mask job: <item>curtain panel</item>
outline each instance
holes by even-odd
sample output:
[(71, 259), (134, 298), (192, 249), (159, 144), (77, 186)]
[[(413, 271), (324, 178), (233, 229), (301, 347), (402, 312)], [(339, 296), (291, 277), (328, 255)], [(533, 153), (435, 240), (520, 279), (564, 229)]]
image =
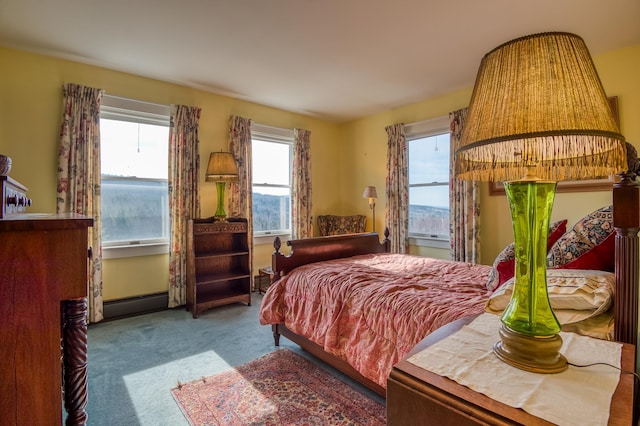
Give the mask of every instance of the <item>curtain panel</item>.
[(200, 217), (201, 211), (199, 189), (199, 120), (201, 112), (200, 108), (181, 105), (172, 105), (170, 118), (168, 174), (170, 230), (170, 243), (168, 304), (170, 308), (186, 304), (187, 256), (187, 223), (190, 218)]
[(100, 102), (104, 90), (68, 83), (63, 86), (63, 111), (59, 142), (58, 161), (56, 213), (76, 213), (94, 218), (93, 226), (88, 229), (88, 237), (92, 255), (89, 260), (88, 277), (88, 322), (97, 322), (103, 319), (102, 268), (101, 219), (100, 188), (101, 180), (100, 157)]
[(228, 182), (229, 194), (229, 205), (232, 216), (246, 218), (248, 223), (248, 230), (249, 264), (251, 271), (253, 266), (253, 229), (252, 206), (252, 154), (251, 119), (231, 115), (229, 123), (229, 147), (230, 151), (234, 157), (238, 168), (238, 182)]
[(385, 210), (386, 220), (386, 225), (390, 231), (391, 248), (391, 252), (396, 253), (408, 253), (409, 249), (408, 226), (408, 167), (406, 137), (404, 131), (404, 125), (400, 123), (385, 127), (388, 137), (387, 164), (386, 195), (387, 202)]
[(450, 186), (450, 254), (452, 260), (474, 263), (480, 262), (480, 217), (479, 194), (479, 185), (477, 181), (469, 181), (457, 179), (454, 174), (455, 166), (455, 153), (460, 144), (462, 132), (467, 114), (467, 107), (450, 113)]
[(311, 197), (312, 192), (311, 175), (310, 142), (310, 131), (298, 129), (294, 129), (294, 145), (292, 167), (292, 195), (291, 199), (292, 207), (292, 239), (309, 238), (313, 236), (312, 202)]
[(247, 218), (250, 225), (250, 229), (249, 233), (252, 234), (251, 218), (252, 206), (252, 177), (251, 132), (251, 120), (237, 116), (231, 116), (229, 124), (229, 148), (235, 159), (238, 167), (238, 182), (228, 182), (229, 202), (230, 209), (232, 216)]

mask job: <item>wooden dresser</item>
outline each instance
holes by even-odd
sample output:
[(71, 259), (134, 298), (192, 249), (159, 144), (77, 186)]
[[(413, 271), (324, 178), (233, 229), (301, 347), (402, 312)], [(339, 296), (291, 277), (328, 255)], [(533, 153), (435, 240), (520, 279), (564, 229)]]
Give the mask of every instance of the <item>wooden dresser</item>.
[(86, 424), (85, 406), (87, 401), (86, 357), (87, 339), (86, 333), (88, 229), (93, 223), (93, 219), (79, 215), (17, 214), (0, 219), (0, 425), (54, 425), (62, 423), (62, 405), (64, 392), (64, 405), (67, 412), (67, 425)]
[[(474, 425), (549, 425), (552, 424), (520, 409), (511, 407), (472, 390), (449, 379), (423, 369), (405, 360), (458, 330), (464, 325), (472, 321), (474, 317), (468, 317), (451, 323), (432, 333), (417, 345), (404, 359), (393, 367), (387, 385), (387, 425), (409, 425), (413, 426), (426, 425), (451, 426)], [(612, 399), (610, 410), (609, 425), (632, 426), (634, 384), (632, 375), (623, 373)], [(634, 370), (635, 346), (628, 344), (623, 344), (621, 363), (623, 369)]]

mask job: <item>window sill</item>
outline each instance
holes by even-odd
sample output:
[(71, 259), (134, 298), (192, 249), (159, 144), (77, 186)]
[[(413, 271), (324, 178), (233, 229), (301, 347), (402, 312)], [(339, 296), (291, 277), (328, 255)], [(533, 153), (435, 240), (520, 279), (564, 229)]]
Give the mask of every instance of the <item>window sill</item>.
[(291, 233), (283, 233), (273, 232), (275, 233), (263, 234), (265, 233), (257, 234), (254, 233), (253, 241), (254, 245), (265, 245), (267, 244), (272, 245), (274, 241), (275, 237), (279, 237), (284, 244), (287, 240), (291, 239)]
[(450, 241), (443, 239), (438, 239), (426, 237), (411, 236), (409, 239), (409, 244), (414, 246), (423, 247), (427, 247), (441, 249), (450, 249)]
[(132, 245), (112, 246), (102, 247), (102, 259), (108, 259), (147, 256), (163, 254), (169, 254), (169, 243), (154, 243), (152, 244), (142, 244)]

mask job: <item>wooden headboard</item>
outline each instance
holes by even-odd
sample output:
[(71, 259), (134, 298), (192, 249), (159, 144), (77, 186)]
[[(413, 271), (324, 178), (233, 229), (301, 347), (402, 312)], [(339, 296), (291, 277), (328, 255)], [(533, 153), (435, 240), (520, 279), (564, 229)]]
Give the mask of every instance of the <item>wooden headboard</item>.
[(389, 252), (390, 248), (389, 231), (385, 229), (385, 239), (380, 242), (378, 233), (367, 233), (326, 236), (306, 239), (288, 240), (287, 245), (291, 247), (291, 252), (288, 256), (280, 253), (281, 243), (280, 237), (276, 237), (274, 241), (274, 252), (272, 256), (272, 267), (275, 275), (274, 279), (280, 278), (296, 267), (309, 263), (359, 255), (363, 254)]

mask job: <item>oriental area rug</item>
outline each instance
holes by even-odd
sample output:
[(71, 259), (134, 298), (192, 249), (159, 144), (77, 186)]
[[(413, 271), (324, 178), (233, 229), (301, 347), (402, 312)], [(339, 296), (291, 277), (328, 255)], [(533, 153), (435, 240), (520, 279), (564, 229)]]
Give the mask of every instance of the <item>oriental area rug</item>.
[(281, 349), (219, 374), (177, 386), (171, 392), (188, 421), (194, 426), (219, 425), (386, 425), (386, 412), (384, 406), (366, 396), (301, 356), (287, 349)]

